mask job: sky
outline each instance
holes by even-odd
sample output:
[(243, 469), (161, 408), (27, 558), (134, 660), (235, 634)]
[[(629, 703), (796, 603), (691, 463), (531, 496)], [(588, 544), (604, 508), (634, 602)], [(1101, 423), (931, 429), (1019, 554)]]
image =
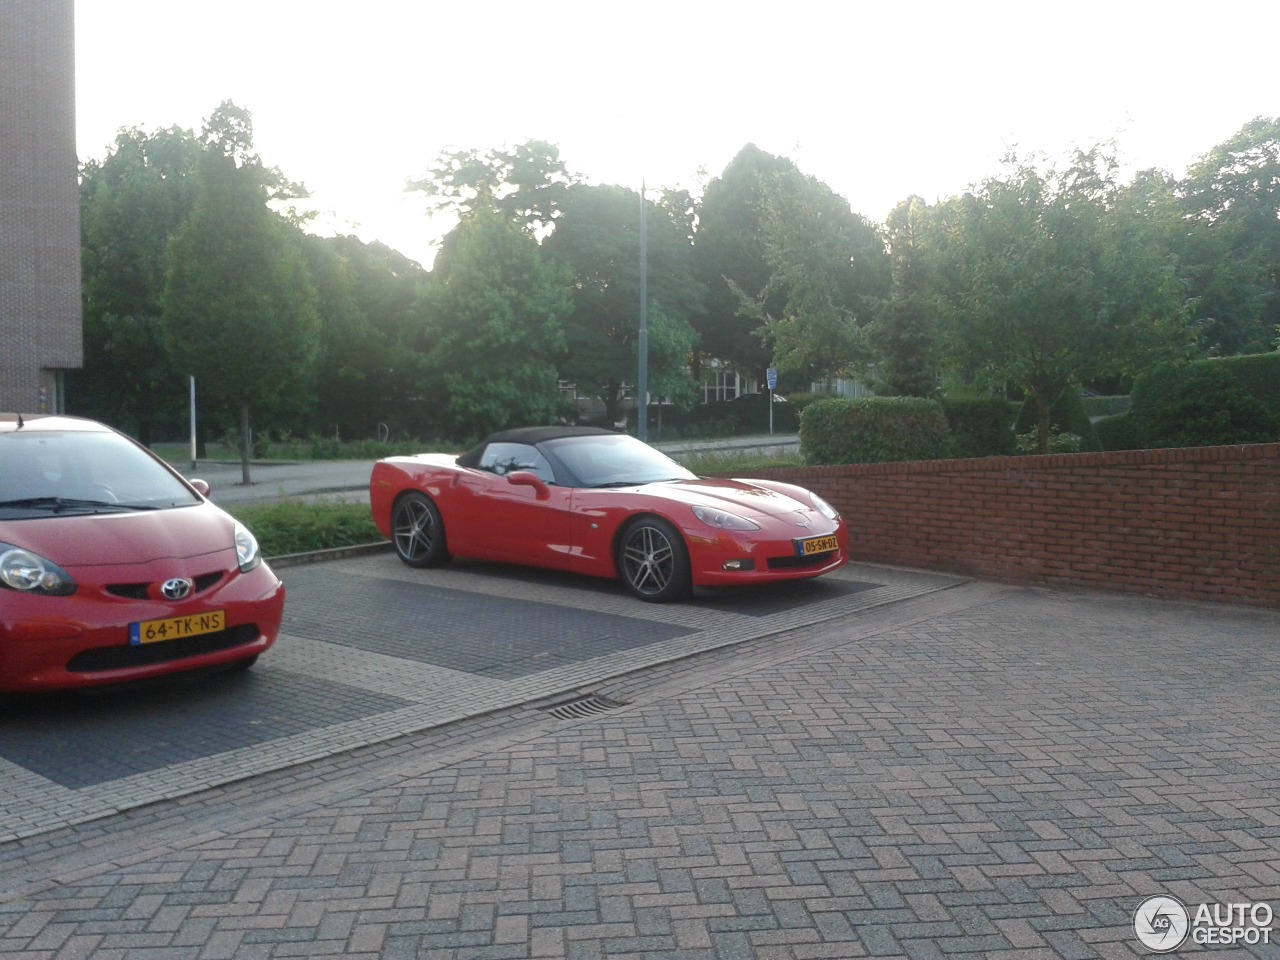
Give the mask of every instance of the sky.
[(998, 173), (1009, 150), (1060, 160), (1074, 149), (1114, 140), (1125, 175), (1155, 166), (1176, 175), (1256, 116), (1280, 116), (1274, 49), (1280, 30), (1280, 5), (1268, 0), (1037, 3), (972, 0), (897, 2), (672, 0), (448, 3), (426, 0), (76, 0), (77, 150), (82, 161), (106, 157), (120, 128), (196, 130), (224, 99), (252, 112), (258, 155), (310, 190), (317, 234), (354, 233), (430, 265), (436, 242), (452, 224), (429, 213), (423, 195), (404, 190), (408, 180), (423, 178), (441, 152), (509, 147), (534, 139), (556, 143), (568, 168), (591, 182), (702, 190), (747, 142), (789, 159), (846, 198), (852, 209), (877, 223), (912, 193), (934, 203)]

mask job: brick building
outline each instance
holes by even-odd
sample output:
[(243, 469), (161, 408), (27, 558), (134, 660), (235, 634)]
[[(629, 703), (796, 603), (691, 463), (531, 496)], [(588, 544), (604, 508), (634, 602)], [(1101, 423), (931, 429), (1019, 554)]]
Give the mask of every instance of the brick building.
[(63, 410), (62, 371), (80, 366), (83, 359), (77, 154), (75, 141), (74, 0), (3, 0), (0, 4), (0, 410), (32, 412)]

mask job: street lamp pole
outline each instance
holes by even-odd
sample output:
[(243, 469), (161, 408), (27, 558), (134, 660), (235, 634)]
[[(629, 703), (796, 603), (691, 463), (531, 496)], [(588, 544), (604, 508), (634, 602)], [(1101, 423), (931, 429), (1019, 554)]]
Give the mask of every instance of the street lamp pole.
[(189, 416), (191, 469), (194, 473), (197, 468), (198, 441), (197, 436), (196, 403), (196, 380), (194, 375), (189, 375)]
[(636, 403), (637, 413), (637, 437), (642, 441), (647, 439), (648, 352), (647, 305), (647, 217), (645, 191), (645, 185), (642, 181), (640, 221), (639, 332), (638, 341), (638, 373)]

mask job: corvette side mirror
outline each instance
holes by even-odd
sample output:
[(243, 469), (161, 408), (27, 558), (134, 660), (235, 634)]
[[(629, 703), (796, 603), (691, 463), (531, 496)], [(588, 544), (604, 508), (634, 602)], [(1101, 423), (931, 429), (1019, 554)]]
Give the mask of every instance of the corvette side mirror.
[(547, 484), (532, 472), (522, 470), (513, 472), (507, 475), (508, 483), (518, 486), (527, 486), (534, 489), (537, 499), (546, 499), (551, 495)]

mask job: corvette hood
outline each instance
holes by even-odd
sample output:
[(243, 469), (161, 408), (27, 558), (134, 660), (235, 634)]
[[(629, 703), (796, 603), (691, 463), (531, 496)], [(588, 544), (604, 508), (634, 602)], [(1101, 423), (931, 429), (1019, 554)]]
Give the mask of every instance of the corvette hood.
[(686, 503), (691, 506), (706, 506), (730, 511), (748, 517), (755, 515), (778, 517), (794, 514), (798, 511), (814, 511), (814, 507), (807, 499), (801, 500), (746, 481), (726, 479), (700, 479), (675, 481), (659, 484), (651, 484), (640, 488), (642, 492)]
[(195, 506), (129, 513), (59, 516), (0, 523), (0, 540), (34, 552), (63, 567), (141, 564), (157, 560), (190, 558), (234, 549), (233, 520), (212, 504), (204, 503)]

